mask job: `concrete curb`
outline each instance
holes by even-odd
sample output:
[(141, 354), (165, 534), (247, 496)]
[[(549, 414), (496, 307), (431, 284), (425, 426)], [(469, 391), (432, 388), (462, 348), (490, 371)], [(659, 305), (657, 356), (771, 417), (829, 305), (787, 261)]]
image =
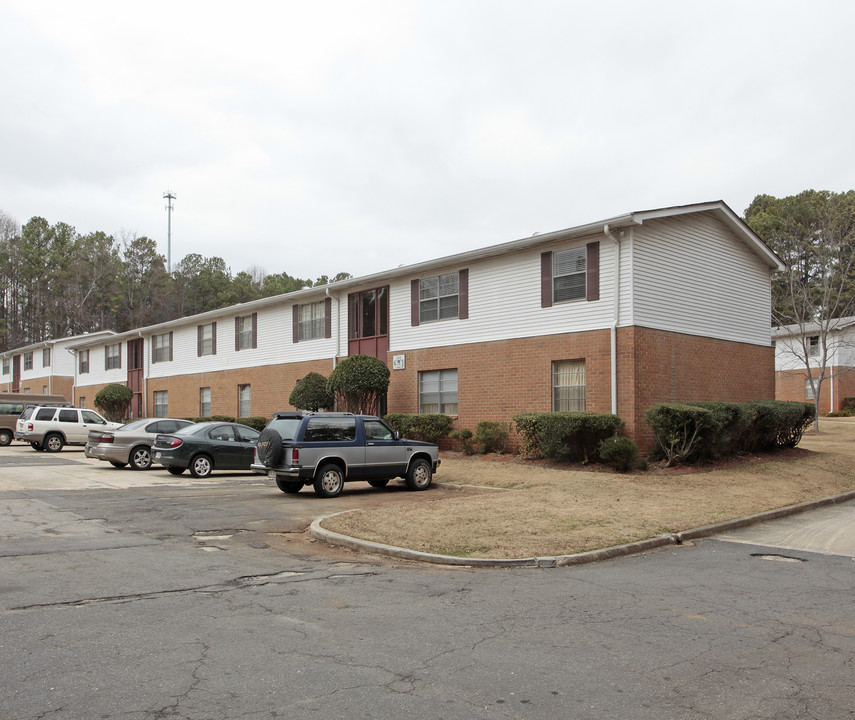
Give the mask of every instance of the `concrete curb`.
[(747, 517), (724, 521), (676, 533), (670, 533), (635, 542), (569, 555), (498, 559), (476, 558), (466, 558), (428, 553), (359, 539), (324, 529), (321, 524), (325, 519), (356, 510), (349, 510), (320, 517), (311, 523), (309, 530), (311, 536), (335, 546), (344, 546), (359, 551), (368, 552), (403, 559), (456, 566), (507, 568), (523, 567), (544, 568), (573, 566), (641, 553), (669, 545), (678, 545), (686, 541), (697, 539), (720, 533), (830, 505), (855, 500), (855, 490), (828, 497), (808, 501), (763, 512)]

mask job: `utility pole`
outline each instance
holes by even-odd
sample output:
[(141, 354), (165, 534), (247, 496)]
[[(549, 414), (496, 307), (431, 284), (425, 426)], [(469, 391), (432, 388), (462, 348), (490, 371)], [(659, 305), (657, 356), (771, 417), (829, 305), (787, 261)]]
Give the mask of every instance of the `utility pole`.
[(168, 200), (167, 208), (168, 212), (168, 273), (171, 273), (171, 216), (173, 208), (172, 201), (177, 198), (169, 189), (163, 196), (163, 198)]

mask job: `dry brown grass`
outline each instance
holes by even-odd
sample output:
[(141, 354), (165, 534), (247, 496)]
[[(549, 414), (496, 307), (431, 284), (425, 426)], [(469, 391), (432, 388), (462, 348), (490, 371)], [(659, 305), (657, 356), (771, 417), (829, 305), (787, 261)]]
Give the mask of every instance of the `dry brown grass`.
[(444, 453), (435, 481), (485, 488), (479, 492), (447, 493), (435, 500), (428, 491), (423, 502), (391, 505), (336, 516), (323, 521), (323, 528), (363, 539), (423, 551), (471, 558), (510, 558), (569, 554), (652, 537), (665, 532), (679, 531), (855, 489), (855, 422), (822, 421), (819, 434), (808, 432), (797, 448), (767, 455), (745, 457), (711, 467), (697, 469), (652, 467), (650, 471), (619, 475), (603, 468), (584, 469), (560, 467), (548, 463), (523, 461), (507, 456), (483, 458)]

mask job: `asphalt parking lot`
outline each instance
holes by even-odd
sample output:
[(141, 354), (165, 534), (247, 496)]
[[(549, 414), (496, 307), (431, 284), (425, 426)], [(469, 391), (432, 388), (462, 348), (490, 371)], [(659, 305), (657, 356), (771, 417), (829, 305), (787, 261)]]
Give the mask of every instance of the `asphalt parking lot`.
[(233, 718), (330, 717), (397, 720), (403, 715), (448, 719), (733, 720), (855, 717), (853, 559), (845, 555), (711, 539), (574, 568), (528, 569), (453, 568), (381, 558), (312, 542), (304, 529), (317, 514), (381, 502), (411, 502), (453, 491), (436, 487), (424, 494), (352, 484), (335, 500), (317, 499), (311, 491), (288, 497), (262, 477), (245, 473), (215, 474), (205, 481), (158, 471), (116, 470), (71, 448), (52, 456), (17, 446), (0, 449), (0, 717), (18, 720), (100, 718), (224, 720)]

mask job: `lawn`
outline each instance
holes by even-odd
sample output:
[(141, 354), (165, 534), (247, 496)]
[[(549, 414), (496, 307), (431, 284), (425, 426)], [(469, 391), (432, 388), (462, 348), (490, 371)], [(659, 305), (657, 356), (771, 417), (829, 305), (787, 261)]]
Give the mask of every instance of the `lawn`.
[(647, 471), (620, 475), (600, 466), (563, 466), (540, 461), (526, 461), (513, 456), (470, 457), (445, 452), (434, 482), (458, 484), (476, 491), (458, 493), (425, 492), (422, 502), (386, 505), (324, 519), (323, 528), (358, 538), (421, 551), (471, 558), (513, 558), (570, 554), (649, 538), (667, 532), (676, 532), (855, 489), (855, 422), (822, 420), (819, 434), (809, 430), (797, 448), (770, 454), (751, 455), (716, 465), (697, 468), (664, 468), (653, 466)]

